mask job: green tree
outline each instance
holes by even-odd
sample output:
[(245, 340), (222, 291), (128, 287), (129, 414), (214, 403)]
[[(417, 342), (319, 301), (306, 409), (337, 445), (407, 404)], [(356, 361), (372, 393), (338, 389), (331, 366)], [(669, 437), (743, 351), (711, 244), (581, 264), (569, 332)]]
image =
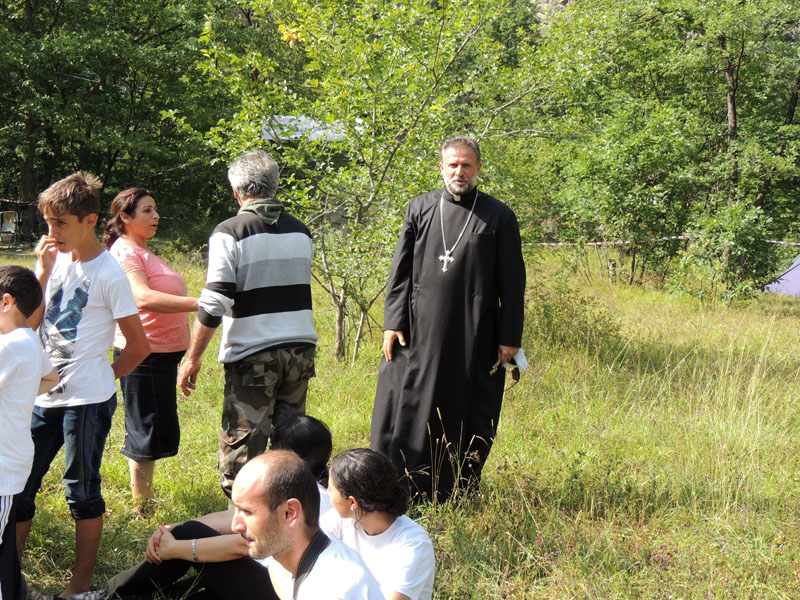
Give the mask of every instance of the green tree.
[(164, 1), (154, 2), (60, 0), (47, 3), (29, 0), (0, 3), (0, 68), (4, 84), (0, 93), (0, 193), (32, 204), (40, 190), (69, 172), (82, 168), (100, 174), (109, 192), (133, 185), (147, 186), (157, 194), (162, 212), (176, 216), (191, 212), (196, 220), (198, 197), (213, 198), (223, 180), (218, 169), (209, 168), (211, 157), (207, 148), (162, 119), (161, 110), (177, 107), (190, 115), (197, 128), (207, 128), (218, 119), (217, 111), (233, 111), (215, 84), (204, 79), (195, 65), (201, 57), (198, 40), (205, 11), (211, 4)]
[[(540, 90), (539, 79), (520, 66), (535, 52), (536, 26), (531, 4), (524, 2), (381, 2), (369, 4), (340, 1), (320, 3), (297, 0), (293, 2), (252, 2), (260, 22), (274, 24), (286, 47), (302, 52), (304, 64), (302, 80), (288, 80), (271, 57), (260, 56), (255, 49), (243, 59), (238, 52), (224, 52), (212, 27), (207, 36), (215, 61), (207, 65), (241, 94), (240, 112), (214, 132), (221, 147), (237, 152), (255, 144), (264, 123), (288, 172), (281, 196), (301, 212), (313, 228), (316, 244), (315, 276), (328, 293), (336, 314), (335, 356), (345, 358), (349, 347), (355, 357), (364, 328), (369, 325), (370, 309), (381, 294), (405, 205), (413, 196), (437, 184), (438, 147), (444, 138), (462, 131), (486, 138), (507, 109)], [(317, 124), (320, 135), (293, 136), (280, 126), (275, 115), (291, 115)]]
[[(550, 24), (542, 52), (550, 56), (548, 75), (556, 91), (539, 128), (558, 131), (559, 149), (547, 152), (551, 170), (557, 169), (561, 178), (551, 196), (563, 230), (577, 239), (596, 238), (631, 240), (623, 255), (630, 259), (629, 281), (633, 281), (636, 268), (659, 267), (676, 257), (682, 258), (674, 280), (689, 290), (688, 269), (706, 281), (714, 280), (721, 294), (740, 295), (762, 284), (774, 268), (774, 252), (761, 241), (765, 235), (782, 236), (795, 231), (798, 190), (796, 103), (798, 84), (798, 2), (714, 1), (699, 3), (682, 0), (646, 1), (602, 0), (572, 3)], [(691, 232), (695, 241), (652, 244), (652, 239)]]

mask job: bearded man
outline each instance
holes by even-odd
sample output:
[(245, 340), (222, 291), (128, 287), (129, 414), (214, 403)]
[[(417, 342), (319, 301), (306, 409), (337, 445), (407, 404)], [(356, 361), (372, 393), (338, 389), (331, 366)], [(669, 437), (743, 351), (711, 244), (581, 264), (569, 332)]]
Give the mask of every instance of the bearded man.
[(504, 368), (492, 368), (509, 362), (521, 346), (524, 305), (525, 272), (518, 224), (512, 209), (475, 187), (481, 167), (479, 143), (462, 135), (444, 141), (439, 167), (446, 187), (417, 197), (408, 206), (390, 272), (385, 298), (383, 350), (371, 427), (371, 447), (388, 455), (397, 467), (404, 470), (412, 492), (430, 501), (446, 501), (458, 485), (475, 492), (496, 433), (504, 388)]

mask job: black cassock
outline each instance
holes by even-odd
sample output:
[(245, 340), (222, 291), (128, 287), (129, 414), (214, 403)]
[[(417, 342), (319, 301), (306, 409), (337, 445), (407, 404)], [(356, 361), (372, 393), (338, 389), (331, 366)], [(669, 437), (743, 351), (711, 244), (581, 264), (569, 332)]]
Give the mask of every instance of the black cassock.
[[(469, 192), (457, 203), (447, 191), (438, 190), (415, 198), (408, 206), (387, 285), (383, 329), (403, 330), (407, 345), (394, 344), (392, 362), (381, 361), (371, 428), (371, 447), (388, 455), (396, 466), (408, 474), (412, 492), (431, 498), (432, 489), (437, 489), (439, 501), (448, 499), (458, 478), (476, 484), (497, 430), (506, 373), (502, 368), (490, 376), (500, 344), (515, 347), (521, 346), (524, 305), (525, 272), (518, 225), (513, 211), (499, 200), (476, 190)], [(475, 201), (474, 213), (444, 273), (440, 256), (444, 255), (439, 205), (442, 194), (445, 235), (448, 249), (454, 245)]]

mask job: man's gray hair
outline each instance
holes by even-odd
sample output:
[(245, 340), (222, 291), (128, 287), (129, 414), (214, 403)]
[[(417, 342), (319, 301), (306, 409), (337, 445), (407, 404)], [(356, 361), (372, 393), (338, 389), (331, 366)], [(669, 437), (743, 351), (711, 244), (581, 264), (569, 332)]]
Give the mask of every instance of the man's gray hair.
[(240, 198), (270, 198), (275, 197), (277, 191), (279, 179), (279, 168), (277, 163), (271, 155), (261, 150), (255, 150), (242, 155), (233, 161), (228, 170), (229, 183)]
[(455, 136), (444, 141), (441, 150), (441, 157), (443, 158), (444, 153), (448, 148), (455, 147), (467, 147), (473, 150), (477, 159), (477, 163), (481, 163), (481, 154), (478, 142), (472, 138), (465, 136)]

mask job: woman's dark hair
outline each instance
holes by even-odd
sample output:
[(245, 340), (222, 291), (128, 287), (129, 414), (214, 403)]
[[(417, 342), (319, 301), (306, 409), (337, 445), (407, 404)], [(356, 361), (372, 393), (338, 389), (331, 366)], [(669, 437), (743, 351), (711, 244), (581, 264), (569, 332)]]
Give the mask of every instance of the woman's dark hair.
[(103, 237), (103, 243), (107, 249), (125, 232), (124, 225), (121, 216), (122, 212), (132, 217), (135, 213), (139, 200), (145, 197), (152, 197), (152, 193), (143, 188), (129, 188), (118, 193), (112, 202), (111, 207), (111, 211), (112, 217), (108, 221), (105, 227)]
[(327, 484), (327, 465), (332, 452), (332, 438), (329, 428), (321, 421), (309, 415), (283, 414), (277, 418), (270, 435), (270, 450), (276, 450), (281, 449), (294, 451), (305, 462), (316, 479), (323, 483)]
[(384, 512), (396, 516), (404, 515), (408, 506), (408, 490), (400, 482), (399, 474), (389, 459), (381, 453), (365, 448), (356, 448), (339, 453), (332, 461), (330, 469), (330, 476), (334, 484), (343, 497), (353, 497), (358, 503), (360, 509), (366, 513), (375, 512)]

